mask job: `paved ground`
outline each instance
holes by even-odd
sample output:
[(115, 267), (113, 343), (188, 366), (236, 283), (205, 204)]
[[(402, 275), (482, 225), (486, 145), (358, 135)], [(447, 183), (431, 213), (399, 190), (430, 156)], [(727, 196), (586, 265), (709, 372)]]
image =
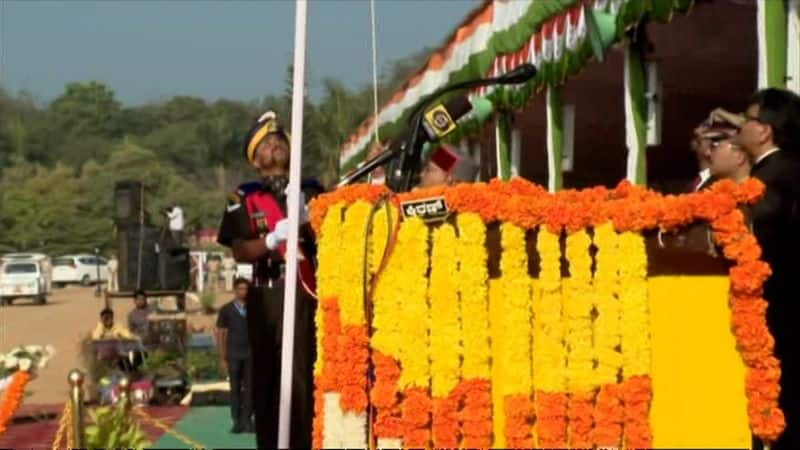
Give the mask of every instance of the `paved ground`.
[[(62, 289), (55, 289), (45, 305), (35, 305), (29, 300), (17, 300), (12, 306), (0, 307), (0, 353), (18, 345), (29, 345), (33, 344), (52, 345), (56, 348), (56, 355), (34, 381), (31, 382), (26, 390), (30, 395), (24, 399), (24, 404), (53, 404), (62, 403), (67, 400), (68, 385), (66, 379), (68, 373), (72, 368), (80, 367), (79, 343), (83, 337), (89, 334), (98, 321), (99, 312), (104, 306), (102, 298), (95, 298), (93, 288), (70, 286)], [(127, 314), (133, 306), (131, 299), (111, 299), (117, 320), (124, 322)], [(214, 317), (197, 313), (190, 315), (190, 327), (195, 329), (212, 326)], [(219, 305), (227, 301), (227, 295), (219, 293), (216, 300)], [(192, 309), (192, 304), (188, 301), (187, 309)]]

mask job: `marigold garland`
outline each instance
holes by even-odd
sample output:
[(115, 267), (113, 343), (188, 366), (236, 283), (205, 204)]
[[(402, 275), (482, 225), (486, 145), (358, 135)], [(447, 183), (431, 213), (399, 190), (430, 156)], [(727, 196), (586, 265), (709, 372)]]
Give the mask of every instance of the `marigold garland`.
[(8, 423), (14, 415), (22, 402), (25, 387), (31, 378), (31, 374), (27, 371), (17, 370), (11, 377), (11, 381), (3, 392), (0, 401), (0, 436), (4, 435)]
[(334, 433), (335, 427), (325, 427), (325, 422), (331, 423), (331, 409), (326, 407), (326, 392), (336, 391), (340, 387), (337, 378), (339, 360), (338, 337), (341, 332), (341, 325), (339, 315), (338, 296), (340, 287), (339, 274), (335, 263), (341, 237), (342, 211), (345, 206), (344, 202), (337, 202), (328, 209), (320, 230), (320, 239), (317, 256), (320, 266), (317, 272), (317, 291), (320, 301), (315, 313), (317, 356), (314, 367), (314, 399), (315, 397), (312, 443), (315, 448), (336, 447), (342, 445)]
[[(505, 407), (505, 389), (507, 370), (502, 364), (492, 364), (490, 369), (492, 414), (493, 448), (507, 448), (505, 426), (506, 422)], [(502, 361), (506, 359), (504, 353), (506, 346), (500, 345), (503, 341), (506, 329), (505, 322), (506, 316), (503, 304), (503, 287), (500, 279), (489, 279), (489, 324), (491, 340), (491, 355), (492, 361)]]
[(338, 265), (340, 286), (339, 299), (343, 325), (360, 325), (365, 324), (363, 287), (364, 283), (365, 245), (367, 245), (365, 238), (368, 220), (372, 207), (367, 201), (359, 200), (348, 206), (345, 212), (345, 219), (341, 229), (341, 243), (338, 250), (340, 260), (348, 263)]
[(397, 238), (397, 245), (407, 248), (401, 261), (403, 278), (403, 284), (397, 293), (402, 302), (402, 306), (395, 315), (400, 327), (403, 331), (398, 342), (401, 372), (398, 385), (404, 396), (401, 402), (401, 409), (404, 428), (403, 445), (410, 447), (427, 447), (430, 436), (429, 426), (431, 409), (429, 390), (430, 384), (429, 334), (427, 293), (429, 260), (428, 247), (428, 227), (417, 217), (405, 220), (400, 227)]
[(503, 376), (504, 406), (506, 421), (505, 425), (506, 445), (513, 448), (528, 448), (533, 447), (531, 432), (533, 417), (533, 405), (530, 399), (532, 392), (530, 327), (531, 327), (531, 297), (527, 255), (524, 230), (512, 224), (505, 223), (500, 226), (502, 255), (500, 262), (502, 293), (501, 301), (503, 334), (501, 340), (497, 344), (503, 347), (500, 361), (495, 361), (507, 374)]
[(489, 328), (485, 326), (489, 321), (487, 252), (485, 247), (486, 233), (485, 225), (477, 214), (465, 213), (457, 216), (457, 227), (459, 231), (458, 254), (459, 288), (462, 328), (461, 332), (463, 349), (462, 370), (463, 380), (459, 386), (463, 402), (460, 415), (461, 429), (463, 436), (463, 446), (469, 448), (488, 448), (491, 444), (492, 424), (490, 374), (490, 357)]
[[(595, 380), (602, 383), (596, 396), (594, 442), (598, 445), (620, 444), (620, 416), (624, 417), (626, 446), (645, 446), (652, 441), (647, 420), (652, 389), (649, 378), (649, 345), (647, 332), (637, 334), (629, 330), (629, 323), (643, 331), (647, 322), (646, 261), (641, 230), (657, 228), (668, 230), (700, 220), (708, 221), (712, 226), (714, 240), (721, 248), (723, 255), (735, 263), (730, 272), (731, 288), (730, 293), (731, 325), (747, 371), (746, 389), (751, 430), (761, 439), (772, 442), (786, 426), (777, 402), (780, 366), (772, 351), (774, 343), (765, 322), (765, 303), (762, 298), (763, 282), (769, 275), (769, 267), (759, 260), (761, 251), (735, 205), (758, 200), (764, 185), (752, 179), (738, 185), (727, 181), (718, 182), (705, 191), (681, 196), (663, 196), (626, 182), (611, 190), (599, 188), (580, 191), (562, 191), (552, 196), (536, 185), (516, 179), (509, 182), (496, 181), (417, 191), (392, 197), (392, 203), (435, 195), (443, 195), (452, 211), (459, 213), (457, 219), (471, 213), (485, 222), (499, 221), (526, 229), (543, 225), (554, 234), (563, 229), (570, 233), (589, 227), (595, 227), (595, 239), (599, 250), (594, 299), (598, 316), (594, 326)], [(541, 385), (564, 383), (565, 364), (563, 347), (557, 352), (553, 336), (564, 336), (564, 323), (555, 323), (545, 314), (554, 310), (545, 297), (560, 292), (560, 275), (548, 287), (546, 256), (540, 250), (543, 277), (539, 282), (540, 301), (534, 303), (533, 357), (534, 407), (537, 413), (536, 431), (539, 445), (565, 446), (569, 400), (565, 388), (543, 392)], [(466, 417), (477, 417), (481, 423), (491, 425), (491, 419), (466, 409), (477, 403), (469, 401), (468, 393), (480, 390), (484, 412), (489, 394), (488, 380), (467, 378), (474, 360), (468, 357), (471, 337), (467, 331), (467, 296), (461, 306), (464, 319), (464, 349), (463, 380), (455, 390), (464, 396), (460, 417), (466, 431)], [(312, 205), (312, 224), (319, 233), (326, 209), (339, 202), (351, 204), (361, 199), (372, 203), (387, 192), (381, 187), (352, 186), (322, 197)], [(620, 299), (616, 300), (613, 267), (603, 276), (601, 261), (604, 247), (609, 246), (609, 255), (613, 254), (614, 244), (602, 244), (602, 227), (616, 229), (621, 273), (618, 278)], [(430, 414), (429, 400), (424, 416), (412, 417), (426, 403), (417, 395), (417, 405), (404, 398), (403, 424), (422, 423)], [(555, 360), (560, 351), (562, 367), (545, 373), (537, 369), (543, 360)], [(398, 383), (408, 388), (405, 357), (410, 353), (403, 350), (402, 369)], [(422, 443), (423, 430), (405, 426), (405, 434)], [(572, 420), (586, 406), (584, 401), (571, 405), (569, 415)], [(535, 328), (543, 311), (548, 324), (547, 333)], [(617, 374), (621, 365), (625, 376), (622, 385), (615, 385), (611, 378)], [(617, 351), (614, 342), (622, 332), (622, 355)], [(549, 347), (551, 351), (537, 360), (539, 346)], [(626, 327), (620, 330), (617, 314), (625, 316)], [(558, 259), (558, 237), (551, 249)], [(370, 269), (374, 272), (376, 265), (370, 252)], [(486, 279), (475, 272), (473, 280)], [(484, 425), (483, 438), (490, 434)], [(464, 442), (470, 437), (465, 430)]]
[(430, 348), (431, 392), (433, 399), (433, 415), (432, 419), (433, 445), (438, 448), (452, 448), (458, 446), (460, 440), (457, 414), (459, 399), (452, 395), (461, 377), (460, 363), (461, 353), (461, 335), (459, 299), (457, 281), (458, 262), (456, 249), (457, 242), (453, 226), (446, 223), (433, 230), (428, 297), (430, 308)]
[(618, 447), (621, 441), (624, 412), (622, 408), (622, 392), (617, 384), (621, 374), (622, 358), (619, 348), (621, 340), (620, 305), (617, 297), (619, 290), (617, 262), (618, 258), (618, 236), (609, 221), (595, 227), (593, 238), (597, 251), (595, 258), (594, 289), (595, 318), (593, 324), (594, 349), (597, 362), (595, 369), (595, 380), (600, 386), (596, 397), (593, 417), (595, 424), (593, 431), (593, 443), (598, 447)]
[(652, 434), (649, 427), (649, 411), (651, 394), (649, 377), (651, 357), (650, 352), (649, 319), (647, 296), (647, 258), (644, 239), (638, 232), (625, 231), (619, 235), (619, 255), (620, 301), (622, 308), (621, 322), (626, 325), (622, 327), (621, 342), (623, 361), (622, 369), (623, 381), (624, 426), (623, 430), (625, 446), (629, 448), (650, 448), (652, 444)]
[(341, 364), (339, 346), (339, 336), (342, 331), (340, 319), (338, 300), (334, 298), (321, 299), (318, 308), (322, 310), (323, 324), (322, 351), (326, 358), (321, 374), (315, 378), (315, 388), (317, 392), (316, 397), (323, 396), (323, 410), (320, 424), (320, 418), (315, 418), (314, 425), (322, 428), (319, 430), (315, 429), (313, 433), (316, 438), (322, 440), (322, 444), (319, 448), (333, 448), (342, 446), (339, 427), (341, 420), (340, 396), (337, 391), (340, 387), (339, 376)]
[(367, 383), (366, 376), (369, 351), (364, 308), (364, 281), (365, 249), (366, 243), (364, 238), (372, 205), (361, 199), (348, 206), (341, 229), (341, 242), (349, 245), (342, 245), (339, 251), (342, 259), (349, 263), (340, 266), (339, 280), (340, 288), (338, 299), (340, 317), (342, 329), (338, 337), (337, 351), (339, 355), (337, 360), (340, 400), (342, 414), (342, 445), (346, 447), (367, 446)]
[(539, 295), (533, 305), (533, 343), (532, 360), (533, 364), (534, 402), (536, 420), (535, 427), (539, 447), (562, 448), (567, 447), (567, 409), (568, 399), (566, 393), (566, 352), (563, 344), (564, 336), (564, 323), (562, 318), (561, 271), (561, 257), (559, 235), (551, 231), (546, 227), (539, 227), (536, 246), (540, 257), (540, 271), (538, 283)]
[[(371, 345), (373, 349), (372, 356), (375, 378), (371, 392), (371, 401), (375, 409), (374, 432), (379, 444), (397, 440), (402, 445), (403, 427), (400, 408), (400, 394), (398, 388), (400, 369), (399, 364), (403, 331), (397, 315), (402, 305), (402, 293), (405, 285), (404, 264), (412, 255), (414, 248), (410, 248), (406, 230), (398, 240), (376, 283), (373, 298)], [(383, 236), (376, 231), (384, 225), (377, 224), (373, 228), (374, 233), (371, 238), (372, 261), (376, 261), (380, 252), (374, 251)], [(392, 222), (395, 223), (397, 212), (392, 207)]]
[(593, 294), (590, 248), (591, 240), (585, 228), (567, 233), (566, 242), (566, 255), (569, 266), (569, 278), (564, 280), (563, 292), (564, 298), (565, 341), (567, 348), (567, 384), (570, 395), (568, 408), (569, 426), (569, 445), (574, 448), (586, 448), (592, 446), (594, 391), (596, 387), (594, 368), (595, 360), (592, 341), (592, 326)]
[(376, 275), (383, 261), (387, 246), (389, 236), (391, 232), (390, 227), (394, 228), (398, 218), (397, 208), (394, 205), (386, 204), (379, 207), (373, 216), (373, 220), (370, 228), (368, 258), (369, 272), (370, 276)]

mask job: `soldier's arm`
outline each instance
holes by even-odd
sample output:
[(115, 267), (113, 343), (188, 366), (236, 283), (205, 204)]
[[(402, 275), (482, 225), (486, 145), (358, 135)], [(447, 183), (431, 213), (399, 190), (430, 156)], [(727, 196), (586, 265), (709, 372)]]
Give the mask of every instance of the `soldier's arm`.
[(270, 251), (267, 247), (264, 238), (251, 238), (249, 219), (243, 200), (243, 192), (237, 191), (229, 196), (225, 212), (223, 216), (218, 235), (218, 242), (222, 245), (231, 248), (235, 260), (239, 262), (253, 263), (267, 255)]
[(256, 239), (235, 239), (232, 243), (232, 250), (235, 261), (251, 263), (255, 262), (263, 258), (270, 253), (263, 238), (258, 238)]

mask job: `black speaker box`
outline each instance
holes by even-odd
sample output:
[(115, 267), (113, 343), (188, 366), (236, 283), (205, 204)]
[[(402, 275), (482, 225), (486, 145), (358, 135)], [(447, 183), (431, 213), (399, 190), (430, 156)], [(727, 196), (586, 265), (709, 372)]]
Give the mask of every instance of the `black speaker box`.
[(117, 234), (119, 258), (119, 287), (121, 291), (132, 291), (137, 289), (160, 290), (159, 275), (159, 231), (156, 227), (133, 225), (118, 228)]
[(115, 183), (114, 192), (114, 221), (118, 226), (139, 224), (141, 220), (143, 186), (141, 182), (133, 180), (123, 180)]
[[(171, 248), (167, 245), (162, 245), (160, 250), (158, 267), (159, 271), (159, 279), (161, 290), (177, 290), (184, 291), (188, 289), (190, 280), (190, 256), (188, 248), (180, 247), (173, 247)], [(167, 240), (165, 243), (171, 241)]]

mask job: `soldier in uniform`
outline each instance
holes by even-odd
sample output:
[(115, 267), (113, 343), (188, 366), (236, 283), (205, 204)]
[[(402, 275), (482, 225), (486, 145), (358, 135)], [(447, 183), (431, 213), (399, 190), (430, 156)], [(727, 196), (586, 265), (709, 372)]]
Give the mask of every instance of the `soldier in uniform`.
[[(258, 173), (261, 180), (243, 184), (231, 195), (219, 231), (218, 242), (232, 249), (236, 261), (254, 264), (253, 283), (247, 297), (249, 335), (253, 359), (253, 401), (256, 420), (257, 443), (259, 448), (277, 448), (278, 433), (285, 262), (283, 256), (288, 231), (286, 190), (288, 183), (289, 153), (289, 136), (278, 124), (274, 113), (269, 112), (259, 117), (244, 140), (244, 153), (249, 163)], [(313, 280), (304, 279), (313, 254), (313, 235), (307, 223), (300, 228), (301, 254), (306, 256), (298, 270), (294, 349), (290, 447), (310, 448), (311, 444), (313, 409), (313, 363), (315, 359), (314, 322), (315, 299), (308, 293), (313, 291)], [(301, 222), (308, 222), (301, 207)]]

